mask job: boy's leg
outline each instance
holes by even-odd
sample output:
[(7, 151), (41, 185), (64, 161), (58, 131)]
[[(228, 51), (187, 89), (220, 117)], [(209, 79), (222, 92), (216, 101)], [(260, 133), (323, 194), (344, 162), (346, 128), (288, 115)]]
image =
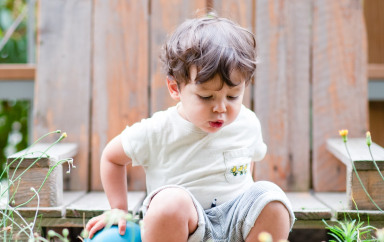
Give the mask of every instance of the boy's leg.
[(246, 239), (246, 242), (258, 241), (258, 235), (262, 232), (267, 232), (272, 235), (273, 241), (283, 240), (287, 240), (289, 234), (290, 228), (290, 217), (287, 208), (280, 202), (275, 201), (267, 204), (261, 212), (256, 221), (253, 228), (251, 230)]
[(178, 188), (166, 188), (155, 195), (152, 199), (145, 215), (142, 233), (142, 238), (144, 242), (159, 241), (157, 242), (165, 241), (169, 242), (176, 241), (178, 242), (183, 241), (187, 241), (189, 235), (193, 233), (197, 229), (198, 223), (198, 214), (192, 199), (188, 193), (182, 189)]

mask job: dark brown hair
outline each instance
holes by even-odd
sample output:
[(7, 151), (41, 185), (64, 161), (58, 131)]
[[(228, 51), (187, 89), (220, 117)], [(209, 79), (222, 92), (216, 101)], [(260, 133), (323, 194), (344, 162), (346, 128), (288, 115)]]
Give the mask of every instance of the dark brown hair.
[(162, 61), (167, 75), (173, 77), (177, 82), (179, 86), (182, 83), (186, 84), (190, 82), (190, 69), (194, 64), (197, 68), (196, 83), (203, 83), (213, 78), (216, 74), (220, 75), (223, 82), (230, 86), (235, 86), (239, 84), (231, 81), (230, 77), (233, 70), (238, 71), (247, 84), (251, 79), (254, 74), (256, 67), (256, 43), (254, 35), (249, 31), (233, 22), (227, 19), (209, 15), (211, 16), (187, 20), (179, 26), (169, 38), (163, 47), (162, 53), (160, 57)]

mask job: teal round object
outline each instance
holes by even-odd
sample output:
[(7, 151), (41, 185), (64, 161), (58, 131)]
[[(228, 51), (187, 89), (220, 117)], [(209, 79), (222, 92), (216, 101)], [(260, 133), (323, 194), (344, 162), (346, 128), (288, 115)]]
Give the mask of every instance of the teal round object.
[(135, 223), (131, 222), (127, 222), (127, 225), (126, 230), (124, 235), (120, 235), (118, 230), (118, 226), (114, 225), (109, 228), (105, 228), (97, 232), (92, 239), (87, 239), (84, 241), (91, 242), (91, 241), (102, 242), (141, 242), (141, 240), (140, 227)]

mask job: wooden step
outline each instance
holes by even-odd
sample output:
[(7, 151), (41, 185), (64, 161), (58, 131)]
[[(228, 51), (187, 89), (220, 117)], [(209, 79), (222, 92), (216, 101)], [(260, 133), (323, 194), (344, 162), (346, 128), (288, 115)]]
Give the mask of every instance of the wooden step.
[[(368, 147), (366, 143), (366, 139), (360, 138), (356, 138), (348, 139), (347, 148), (341, 137), (337, 139), (331, 139), (327, 140), (327, 150), (347, 166), (347, 174), (346, 189), (348, 200), (348, 209), (356, 209), (356, 207), (360, 210), (384, 210), (384, 195), (383, 191), (384, 185), (384, 181), (379, 174), (384, 172), (384, 149), (378, 145), (374, 143), (371, 144), (371, 149), (372, 157), (369, 151)], [(371, 200), (366, 194), (359, 180), (360, 179), (367, 191), (376, 205)], [(378, 171), (373, 161), (373, 160), (374, 159), (379, 170)], [(352, 161), (355, 168), (355, 170), (352, 165)]]

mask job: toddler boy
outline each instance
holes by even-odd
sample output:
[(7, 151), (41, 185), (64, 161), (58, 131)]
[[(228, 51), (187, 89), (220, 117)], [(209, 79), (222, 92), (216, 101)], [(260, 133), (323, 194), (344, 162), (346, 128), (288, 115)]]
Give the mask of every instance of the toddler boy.
[[(144, 219), (142, 233), (142, 241), (258, 241), (257, 237), (260, 232), (267, 231), (272, 235), (274, 240), (286, 239), (294, 220), (291, 206), (284, 192), (275, 184), (264, 181), (254, 182), (250, 170), (251, 162), (262, 160), (266, 153), (266, 146), (263, 142), (260, 123), (256, 115), (242, 104), (245, 89), (255, 72), (256, 66), (256, 43), (253, 34), (227, 19), (211, 16), (184, 21), (170, 37), (164, 46), (161, 58), (167, 74), (167, 85), (170, 95), (179, 104), (166, 110), (155, 113), (152, 117), (128, 127), (105, 147), (101, 160), (101, 175), (103, 186), (112, 208), (127, 211), (126, 193), (127, 189), (125, 166), (130, 163), (135, 166), (141, 165), (145, 168), (148, 195), (144, 202)], [(105, 214), (89, 220), (87, 227), (91, 236), (98, 230), (105, 226)], [(121, 234), (125, 231), (126, 222), (122, 218), (118, 223)]]

